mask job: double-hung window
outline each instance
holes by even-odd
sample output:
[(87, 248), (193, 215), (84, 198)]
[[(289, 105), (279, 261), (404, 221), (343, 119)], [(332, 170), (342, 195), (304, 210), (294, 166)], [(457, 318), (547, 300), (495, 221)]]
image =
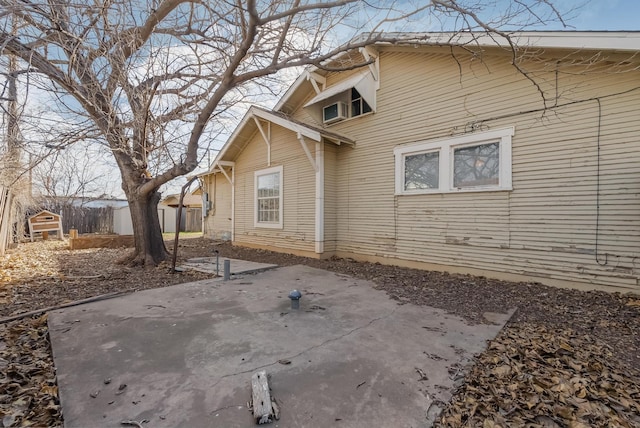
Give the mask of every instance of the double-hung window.
[(255, 191), (255, 227), (274, 228), (283, 228), (282, 207), (282, 198), (283, 166), (279, 166), (258, 171), (255, 172), (255, 181), (254, 185)]
[(439, 140), (424, 142), (398, 147), (394, 151), (396, 166), (396, 194), (412, 194), (481, 191), (512, 190), (511, 173), (511, 138), (514, 133), (514, 127), (465, 135)]

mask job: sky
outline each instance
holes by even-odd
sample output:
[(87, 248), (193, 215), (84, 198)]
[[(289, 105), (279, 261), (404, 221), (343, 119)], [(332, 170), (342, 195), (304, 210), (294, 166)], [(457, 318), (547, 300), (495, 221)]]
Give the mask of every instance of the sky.
[[(575, 6), (583, 5), (576, 10), (567, 23), (573, 28), (566, 28), (569, 30), (581, 30), (585, 31), (598, 30), (614, 31), (618, 30), (631, 30), (640, 31), (640, 0), (593, 0), (586, 2), (575, 0), (556, 0), (555, 4), (566, 7), (566, 5)], [(557, 30), (562, 29), (561, 26), (548, 29)]]

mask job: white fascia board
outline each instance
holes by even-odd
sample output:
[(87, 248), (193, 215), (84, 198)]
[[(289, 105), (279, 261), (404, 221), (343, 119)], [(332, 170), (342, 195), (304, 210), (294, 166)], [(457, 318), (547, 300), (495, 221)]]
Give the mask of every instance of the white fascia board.
[(252, 118), (251, 107), (245, 114), (241, 121), (238, 124), (231, 135), (225, 143), (219, 152), (210, 166), (209, 170), (213, 171), (217, 163), (221, 163), (224, 156), (229, 147), (233, 144), (233, 142), (237, 137), (241, 131)]
[(514, 34), (518, 46), (528, 46), (544, 48), (588, 49), (589, 50), (612, 50), (616, 51), (625, 50), (640, 50), (640, 32), (552, 32), (548, 33), (524, 32)]
[(273, 109), (275, 111), (281, 111), (282, 108), (290, 98), (307, 79), (307, 73), (309, 73), (317, 71), (317, 67), (310, 67), (310, 68), (301, 73), (295, 81), (289, 88), (276, 104)]
[(244, 127), (248, 125), (248, 123), (253, 122), (253, 117), (258, 117), (281, 126), (292, 131), (292, 132), (299, 133), (314, 141), (321, 141), (322, 136), (319, 132), (287, 120), (279, 116), (275, 115), (263, 110), (252, 106), (249, 109), (243, 118), (237, 126), (212, 163), (209, 170), (211, 173), (217, 163), (222, 164), (222, 160), (228, 149), (233, 143)]
[[(590, 32), (572, 32), (552, 31), (546, 32), (527, 31), (507, 33), (518, 48), (536, 48), (590, 50), (635, 51), (640, 50), (640, 32), (600, 32), (596, 31)], [(399, 42), (398, 45), (445, 45), (498, 47), (509, 48), (510, 46), (506, 38), (498, 34), (481, 32), (445, 32), (441, 33), (415, 33), (415, 41)]]
[(251, 114), (278, 125), (290, 130), (293, 132), (298, 133), (314, 141), (321, 141), (322, 136), (319, 132), (283, 118), (279, 116), (260, 109), (251, 107), (249, 111)]

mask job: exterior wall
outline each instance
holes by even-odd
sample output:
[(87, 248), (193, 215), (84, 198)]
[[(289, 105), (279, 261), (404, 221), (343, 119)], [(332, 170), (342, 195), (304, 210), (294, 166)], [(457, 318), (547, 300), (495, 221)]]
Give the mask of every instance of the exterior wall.
[[(293, 132), (272, 124), (271, 129), (271, 165), (267, 165), (267, 145), (257, 133), (236, 160), (235, 183), (235, 227), (234, 242), (238, 244), (287, 249), (314, 253), (315, 225), (315, 172)], [(254, 173), (259, 170), (283, 165), (283, 229), (255, 228)], [(315, 153), (315, 145), (313, 141), (307, 141), (310, 153)]]
[(324, 251), (325, 257), (330, 257), (335, 253), (338, 239), (337, 220), (338, 203), (337, 158), (339, 150), (351, 150), (351, 148), (338, 147), (333, 144), (325, 144), (324, 181)]
[[(133, 230), (132, 221), (129, 206), (117, 208), (113, 210), (113, 230), (115, 234), (122, 235), (133, 235)], [(176, 209), (165, 205), (159, 204), (158, 209), (158, 213), (161, 229), (163, 233), (171, 233), (175, 232), (176, 213)]]
[[(611, 66), (585, 68), (560, 66), (556, 74), (556, 61), (526, 65), (542, 89), (558, 99), (548, 99), (547, 106), (559, 106), (542, 113), (543, 102), (534, 85), (508, 65), (507, 57), (487, 58), (482, 61), (440, 53), (381, 52), (381, 87), (377, 94), (377, 113), (337, 123), (329, 129), (356, 139), (355, 149), (338, 148), (335, 166), (326, 168), (337, 191), (331, 193), (327, 179), (327, 218), (335, 208), (335, 233), (328, 221), (324, 226), (327, 240), (337, 235), (336, 248), (337, 254), (418, 262), (462, 269), (521, 275), (547, 283), (574, 282), (640, 291), (640, 152), (639, 89), (624, 93), (638, 86), (640, 72), (611, 73)], [(394, 196), (394, 147), (460, 134), (473, 129), (488, 130), (513, 126), (513, 191)], [(313, 180), (303, 188), (312, 194)], [(300, 112), (293, 117), (303, 119), (306, 113)], [(295, 227), (303, 228), (301, 217)], [(285, 178), (289, 164), (285, 162)]]
[(175, 208), (159, 204), (158, 208), (158, 212), (161, 228), (164, 233), (175, 233), (176, 229), (176, 214), (177, 210)]
[(133, 229), (130, 211), (128, 206), (114, 209), (113, 219), (114, 217), (114, 225), (113, 229), (115, 234), (124, 235), (129, 235), (133, 234)]
[(222, 173), (207, 175), (205, 186), (209, 195), (211, 207), (204, 220), (204, 235), (208, 238), (226, 240), (231, 240), (232, 216), (231, 206), (232, 200), (231, 184)]

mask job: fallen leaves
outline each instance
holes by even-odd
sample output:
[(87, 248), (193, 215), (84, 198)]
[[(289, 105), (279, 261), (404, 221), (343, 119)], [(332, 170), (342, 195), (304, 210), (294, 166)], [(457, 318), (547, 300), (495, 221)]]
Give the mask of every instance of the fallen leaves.
[(639, 373), (617, 364), (608, 345), (588, 335), (581, 335), (570, 329), (549, 329), (542, 325), (530, 324), (516, 324), (504, 329), (481, 355), (439, 420), (439, 426), (509, 427), (513, 426), (572, 427), (617, 426), (630, 428), (640, 426), (640, 392)]
[(0, 423), (3, 427), (20, 426), (61, 426), (61, 411), (58, 395), (55, 373), (48, 335), (47, 324), (47, 315), (37, 317), (27, 318), (0, 326), (0, 395)]
[[(636, 295), (557, 289), (534, 283), (512, 283), (484, 278), (425, 271), (358, 262), (347, 259), (316, 260), (285, 254), (243, 248), (204, 239), (188, 239), (180, 242), (179, 258), (209, 256), (216, 248), (221, 256), (282, 265), (304, 264), (373, 281), (397, 301), (440, 308), (463, 317), (472, 323), (484, 322), (486, 312), (503, 312), (508, 308), (519, 308), (512, 321), (478, 358), (470, 373), (456, 384), (460, 387), (440, 418), (440, 426), (507, 427), (640, 427), (638, 385), (640, 362), (640, 300)], [(114, 263), (123, 253), (118, 249), (94, 249), (71, 251), (60, 240), (22, 244), (0, 259), (0, 317), (114, 292), (153, 288), (201, 279), (207, 276), (189, 271), (178, 275), (168, 273), (168, 266), (152, 269), (133, 269)], [(27, 318), (0, 326), (0, 426), (34, 425), (39, 426), (58, 426), (62, 423), (45, 321), (41, 318)], [(451, 368), (452, 379), (458, 375), (457, 368)], [(437, 360), (436, 354), (426, 356)]]
[(144, 269), (125, 266), (115, 263), (122, 255), (122, 249), (97, 249), (69, 250), (66, 241), (50, 240), (22, 244), (17, 248), (9, 250), (0, 263), (0, 292), (0, 317), (13, 315), (92, 297), (117, 291), (135, 290), (160, 287), (207, 278), (212, 275), (191, 271), (177, 275), (168, 273), (168, 266)]

